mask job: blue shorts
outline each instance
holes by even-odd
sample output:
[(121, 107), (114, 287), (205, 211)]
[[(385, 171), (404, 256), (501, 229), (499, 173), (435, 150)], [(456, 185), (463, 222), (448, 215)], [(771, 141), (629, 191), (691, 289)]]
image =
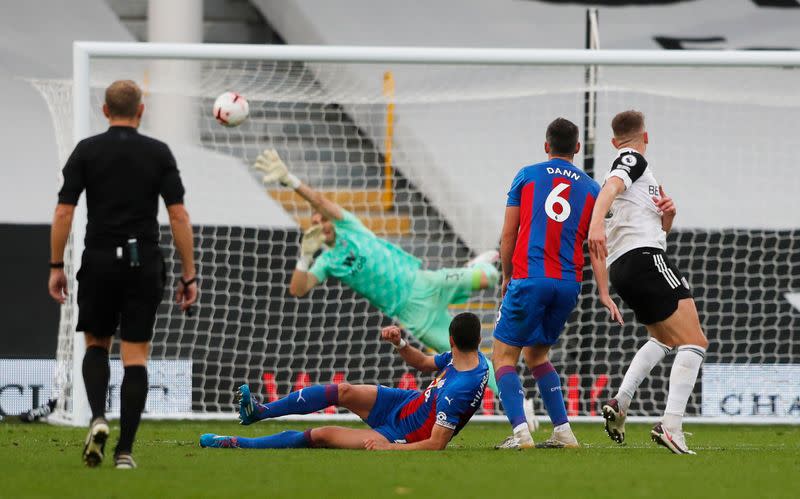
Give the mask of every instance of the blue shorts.
[(379, 384), (375, 403), (368, 416), (365, 422), (373, 429), (385, 437), (391, 442), (405, 439), (405, 433), (396, 425), (398, 413), (405, 404), (419, 395), (419, 391), (386, 387)]
[(570, 314), (577, 303), (581, 288), (580, 282), (548, 278), (529, 278), (525, 279), (515, 279), (510, 282), (502, 302), (494, 332), (494, 338), (506, 344), (519, 347), (538, 345), (552, 345), (556, 343)]

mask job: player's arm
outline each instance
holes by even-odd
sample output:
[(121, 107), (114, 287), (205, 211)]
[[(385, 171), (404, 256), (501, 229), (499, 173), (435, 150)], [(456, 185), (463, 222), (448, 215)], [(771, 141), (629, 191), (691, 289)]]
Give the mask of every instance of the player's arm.
[(302, 297), (309, 293), (319, 282), (315, 275), (307, 270), (303, 270), (300, 262), (303, 258), (301, 255), (301, 258), (298, 262), (298, 266), (294, 271), (291, 278), (289, 289), (289, 295), (296, 297)]
[(325, 266), (324, 262), (314, 262), (314, 254), (323, 246), (324, 238), (321, 225), (313, 225), (304, 233), (302, 238), (300, 255), (290, 281), (289, 292), (291, 296), (298, 297), (304, 296), (321, 281), (324, 280), (324, 276), (321, 278), (317, 276), (321, 273), (325, 273)]
[(275, 150), (265, 150), (258, 157), (254, 166), (265, 174), (262, 179), (265, 184), (277, 181), (283, 185), (291, 188), (311, 205), (313, 209), (325, 217), (331, 220), (341, 220), (343, 216), (341, 207), (304, 183), (296, 176), (292, 174)]
[(513, 267), (512, 260), (518, 234), (520, 217), (519, 212), (519, 206), (507, 206), (505, 213), (504, 223), (501, 236), (500, 252), (503, 275), (502, 290), (502, 294), (505, 295), (508, 284), (513, 274)]
[(671, 230), (676, 214), (676, 207), (672, 198), (666, 195), (663, 186), (659, 186), (660, 197), (654, 196), (652, 197), (653, 201), (656, 205), (657, 209), (661, 212), (662, 230), (667, 233)]
[(370, 450), (401, 450), (405, 451), (426, 450), (444, 450), (453, 436), (454, 430), (435, 424), (428, 439), (412, 443), (405, 444), (393, 443), (371, 439), (367, 439), (364, 443), (365, 449)]
[(423, 352), (407, 343), (402, 337), (401, 329), (396, 326), (389, 326), (382, 329), (381, 334), (381, 339), (394, 345), (399, 354), (408, 365), (424, 373), (436, 372), (439, 368), (436, 364), (434, 356), (424, 354)]
[(621, 325), (624, 324), (620, 311), (611, 297), (609, 292), (608, 275), (605, 257), (599, 258), (592, 252), (590, 252), (590, 258), (594, 277), (597, 287), (600, 301), (603, 305), (609, 311), (611, 320), (615, 321)]
[(608, 254), (606, 243), (605, 223), (604, 220), (614, 201), (626, 188), (624, 181), (620, 177), (612, 176), (607, 179), (600, 192), (595, 203), (592, 214), (588, 235), (589, 247), (589, 251), (593, 264), (595, 258), (604, 262)]

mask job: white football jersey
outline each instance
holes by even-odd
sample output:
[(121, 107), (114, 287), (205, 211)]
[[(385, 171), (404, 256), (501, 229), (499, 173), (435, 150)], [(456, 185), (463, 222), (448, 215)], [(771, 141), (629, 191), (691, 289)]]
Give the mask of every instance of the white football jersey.
[(660, 248), (666, 252), (666, 234), (662, 229), (661, 215), (652, 199), (653, 196), (660, 196), (658, 183), (651, 168), (641, 154), (630, 148), (619, 149), (618, 155), (604, 181), (616, 176), (624, 182), (626, 190), (615, 199), (605, 220), (608, 252), (607, 265), (610, 266), (617, 258), (634, 249), (644, 247)]

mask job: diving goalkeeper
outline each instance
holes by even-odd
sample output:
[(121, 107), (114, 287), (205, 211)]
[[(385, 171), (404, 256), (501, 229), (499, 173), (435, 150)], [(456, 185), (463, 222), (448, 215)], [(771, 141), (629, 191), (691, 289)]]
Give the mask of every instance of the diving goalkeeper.
[(449, 340), (453, 350), (434, 356), (426, 355), (403, 340), (398, 326), (385, 327), (381, 333), (383, 340), (392, 343), (407, 364), (425, 373), (438, 371), (437, 375), (425, 391), (409, 390), (371, 385), (352, 385), (345, 383), (311, 386), (292, 393), (282, 399), (261, 405), (253, 399), (246, 384), (240, 387), (240, 423), (244, 425), (291, 414), (309, 414), (333, 405), (347, 408), (365, 421), (372, 429), (360, 429), (331, 426), (314, 428), (306, 431), (285, 431), (274, 435), (252, 438), (203, 434), (200, 438), (200, 446), (206, 448), (254, 448), (263, 449), (320, 447), (348, 449), (391, 450), (442, 450), (467, 423), (480, 406), (489, 376), (487, 360), (479, 351), (481, 325), (478, 317), (470, 313), (463, 313), (456, 316), (449, 327)]
[[(329, 277), (334, 277), (351, 288), (388, 316), (394, 318), (423, 344), (439, 353), (448, 351), (450, 347), (448, 330), (452, 317), (448, 311), (448, 305), (465, 302), (473, 292), (496, 286), (500, 275), (493, 263), (499, 258), (497, 251), (488, 251), (478, 256), (461, 268), (447, 268), (434, 271), (421, 270), (421, 261), (397, 246), (376, 236), (355, 216), (302, 182), (288, 170), (275, 150), (266, 150), (256, 159), (255, 168), (265, 173), (263, 180), (265, 184), (277, 182), (293, 189), (310, 204), (314, 211), (311, 227), (304, 233), (301, 245), (301, 254), (291, 279), (289, 293), (300, 298)], [(489, 384), (496, 393), (496, 383), (492, 372)], [(315, 260), (313, 255), (321, 248), (323, 253)]]

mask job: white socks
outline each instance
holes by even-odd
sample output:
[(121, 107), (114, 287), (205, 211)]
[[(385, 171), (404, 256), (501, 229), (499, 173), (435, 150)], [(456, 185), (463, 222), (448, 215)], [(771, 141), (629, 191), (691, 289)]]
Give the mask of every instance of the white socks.
[(696, 345), (684, 345), (679, 347), (671, 371), (669, 383), (669, 391), (663, 423), (666, 428), (671, 431), (682, 431), (682, 420), (688, 400), (693, 390), (701, 366), (705, 357), (706, 349)]
[(557, 432), (570, 431), (571, 433), (571, 427), (569, 422), (559, 425), (554, 427), (554, 432), (559, 433)]
[(663, 359), (672, 349), (651, 337), (637, 352), (624, 376), (622, 383), (616, 396), (615, 397), (620, 405), (620, 409), (626, 413), (635, 392), (645, 377), (649, 374), (653, 367)]
[(526, 423), (520, 423), (517, 427), (513, 428), (513, 433), (515, 437), (519, 439), (523, 443), (532, 441), (532, 437), (528, 426), (526, 421)]

